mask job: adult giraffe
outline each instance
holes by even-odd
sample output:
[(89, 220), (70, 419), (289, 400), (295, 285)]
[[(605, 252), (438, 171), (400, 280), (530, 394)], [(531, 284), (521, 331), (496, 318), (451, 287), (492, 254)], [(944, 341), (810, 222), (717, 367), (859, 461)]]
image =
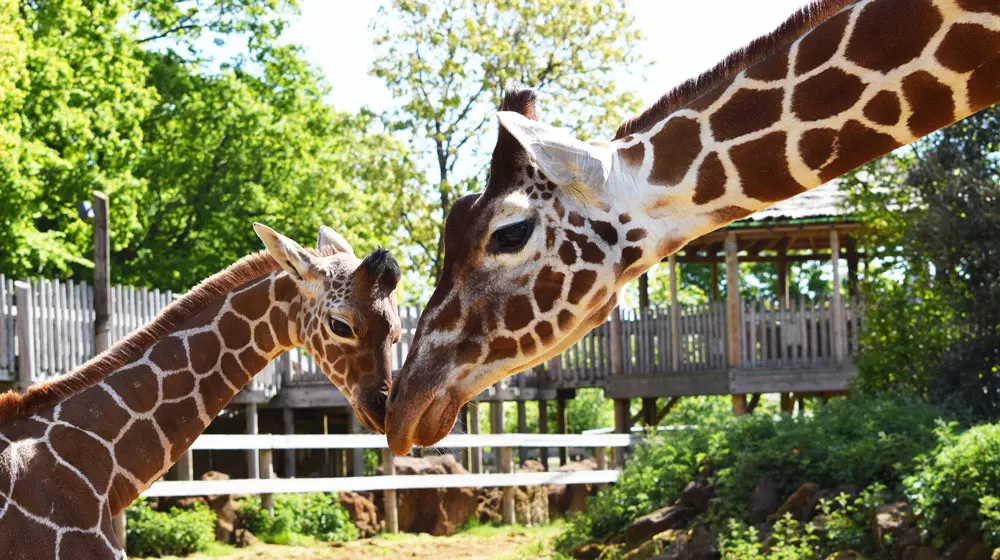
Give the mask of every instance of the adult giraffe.
[(69, 374), (21, 393), (0, 394), (0, 556), (4, 559), (119, 559), (125, 556), (111, 528), (111, 520), (169, 468), (241, 388), (272, 359), (290, 348), (304, 344), (329, 378), (350, 400), (360, 421), (372, 430), (381, 431), (390, 376), (389, 348), (401, 332), (394, 292), (400, 273), (397, 262), (381, 248), (361, 261), (342, 236), (327, 228), (320, 229), (318, 251), (312, 252), (265, 226), (253, 224), (268, 250), (245, 258), (208, 279), (162, 311), (151, 323)]
[(825, 0), (796, 13), (775, 32), (758, 39), (705, 74), (671, 92), (637, 118), (623, 124), (612, 141), (586, 143), (536, 120), (535, 98), (531, 90), (508, 90), (498, 115), (501, 126), (485, 193), (457, 200), (445, 225), (445, 257), (441, 277), (420, 321), (415, 341), (391, 392), (386, 426), (392, 451), (405, 454), (413, 444), (430, 445), (449, 432), (460, 406), (494, 382), (555, 356), (601, 322), (615, 305), (619, 288), (692, 239), (836, 177), (872, 159), (1000, 100), (1000, 0)]

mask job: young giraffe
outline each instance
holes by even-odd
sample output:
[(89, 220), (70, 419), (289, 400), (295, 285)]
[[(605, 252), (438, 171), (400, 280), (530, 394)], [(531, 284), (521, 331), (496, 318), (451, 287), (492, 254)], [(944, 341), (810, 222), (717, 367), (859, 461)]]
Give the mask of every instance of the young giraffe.
[(380, 248), (361, 261), (342, 236), (325, 227), (320, 230), (318, 252), (311, 252), (263, 225), (253, 224), (268, 250), (245, 258), (212, 277), (163, 310), (155, 320), (72, 373), (19, 394), (10, 392), (0, 397), (0, 557), (7, 559), (121, 559), (125, 555), (111, 528), (111, 520), (169, 468), (245, 384), (271, 360), (288, 349), (304, 344), (329, 378), (350, 400), (360, 421), (372, 430), (381, 431), (390, 376), (390, 345), (399, 337), (401, 328), (394, 293), (400, 274), (396, 261)]
[(413, 346), (391, 392), (386, 427), (392, 449), (402, 455), (415, 443), (429, 446), (449, 432), (460, 406), (494, 382), (555, 356), (606, 319), (622, 286), (692, 239), (836, 177), (872, 159), (1000, 100), (1000, 3), (996, 0), (826, 0), (799, 12), (772, 34), (759, 39), (703, 76), (674, 90), (636, 119), (622, 125), (613, 141), (585, 143), (537, 121), (534, 94), (529, 90), (508, 90), (498, 115), (501, 127), (485, 192), (457, 200), (446, 223), (444, 271), (419, 323)]

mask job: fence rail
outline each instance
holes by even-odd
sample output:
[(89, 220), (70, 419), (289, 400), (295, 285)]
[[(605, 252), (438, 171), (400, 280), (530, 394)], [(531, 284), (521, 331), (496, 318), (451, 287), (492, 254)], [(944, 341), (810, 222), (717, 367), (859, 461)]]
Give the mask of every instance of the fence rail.
[[(395, 491), (411, 489), (492, 487), (503, 487), (502, 514), (504, 523), (514, 523), (514, 487), (554, 484), (604, 484), (616, 481), (621, 471), (607, 468), (606, 448), (624, 448), (641, 440), (627, 434), (494, 434), (490, 435), (450, 435), (433, 446), (438, 449), (487, 447), (500, 448), (502, 473), (397, 476), (394, 469), (394, 458), (391, 452), (382, 452), (385, 475), (373, 476), (326, 478), (278, 479), (269, 477), (231, 480), (196, 481), (192, 480), (155, 482), (141, 495), (145, 497), (176, 497), (231, 494), (257, 494), (262, 496), (262, 502), (273, 509), (273, 494), (280, 493), (385, 491), (386, 516), (389, 532), (398, 531)], [(260, 473), (273, 473), (272, 451), (279, 449), (388, 449), (384, 435), (201, 435), (189, 450), (260, 450)], [(514, 473), (512, 447), (561, 447), (594, 447), (598, 470), (591, 471)]]

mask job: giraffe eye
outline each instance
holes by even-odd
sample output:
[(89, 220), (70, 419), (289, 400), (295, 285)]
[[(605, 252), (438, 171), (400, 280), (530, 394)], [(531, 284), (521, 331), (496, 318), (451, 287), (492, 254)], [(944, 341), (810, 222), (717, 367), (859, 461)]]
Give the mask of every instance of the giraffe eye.
[(330, 318), (330, 329), (335, 335), (344, 338), (353, 338), (354, 334), (352, 328), (345, 322), (335, 318)]
[(523, 221), (500, 228), (494, 231), (491, 236), (488, 248), (489, 252), (494, 253), (513, 253), (522, 249), (531, 235), (535, 226), (534, 221)]

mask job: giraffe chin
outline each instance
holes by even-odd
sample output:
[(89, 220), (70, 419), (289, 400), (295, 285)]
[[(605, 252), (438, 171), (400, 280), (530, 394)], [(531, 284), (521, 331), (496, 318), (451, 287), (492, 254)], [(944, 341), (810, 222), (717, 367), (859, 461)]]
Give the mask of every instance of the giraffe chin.
[(450, 391), (435, 399), (432, 394), (420, 402), (408, 401), (406, 406), (390, 406), (386, 418), (385, 426), (389, 446), (395, 455), (406, 455), (414, 445), (427, 447), (433, 445), (449, 434), (456, 420), (459, 408), (467, 399), (458, 398), (454, 392)]

